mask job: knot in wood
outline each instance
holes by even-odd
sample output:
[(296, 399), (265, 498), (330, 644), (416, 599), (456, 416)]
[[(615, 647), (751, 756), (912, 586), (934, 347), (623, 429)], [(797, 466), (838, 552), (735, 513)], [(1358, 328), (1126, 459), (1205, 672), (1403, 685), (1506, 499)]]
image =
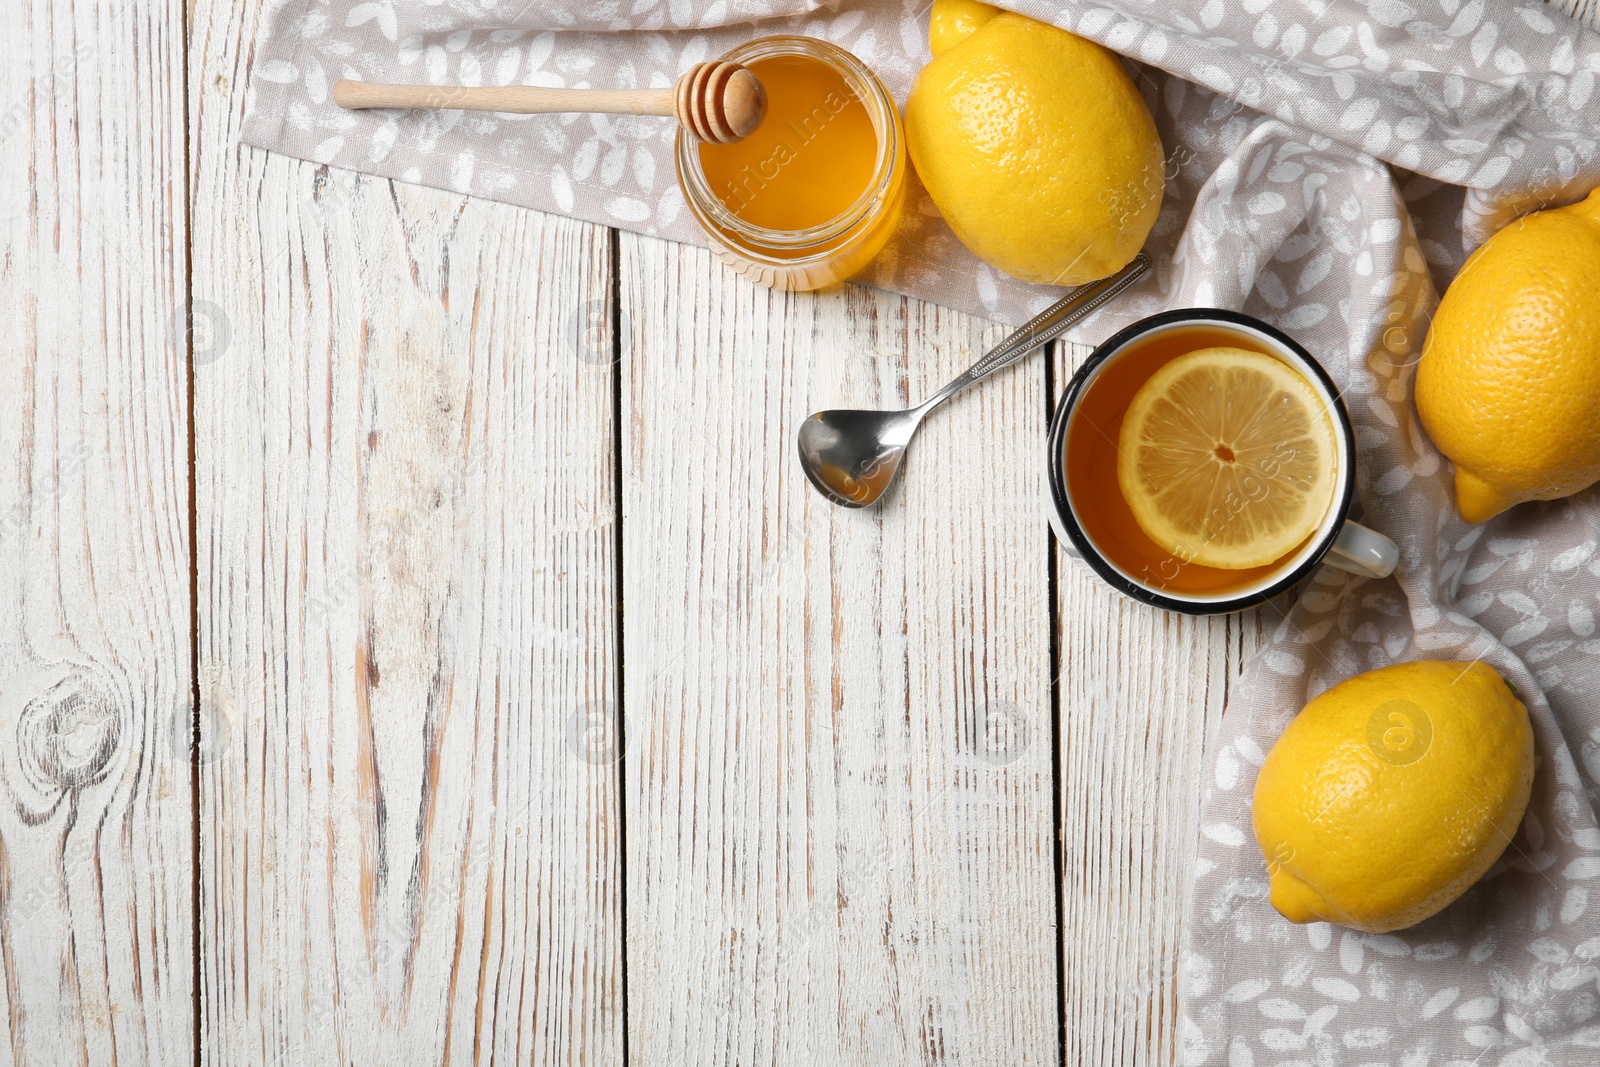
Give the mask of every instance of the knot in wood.
[(22, 765), (32, 784), (42, 791), (80, 789), (103, 778), (122, 735), (122, 719), (116, 700), (103, 685), (77, 670), (28, 702), (18, 723), (18, 749)]

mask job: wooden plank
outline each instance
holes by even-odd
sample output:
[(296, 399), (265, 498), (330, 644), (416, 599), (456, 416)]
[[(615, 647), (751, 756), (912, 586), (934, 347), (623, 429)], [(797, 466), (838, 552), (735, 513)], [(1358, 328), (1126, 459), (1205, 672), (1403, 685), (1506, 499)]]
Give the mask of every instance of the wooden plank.
[(0, 480), (0, 895), (0, 1059), (17, 1064), (182, 1063), (192, 1056), (190, 774), (187, 743), (190, 695), (187, 390), (181, 310), (186, 272), (184, 211), (174, 192), (183, 172), (183, 8), (176, 0), (22, 0), (0, 20), (0, 218), (0, 299), (12, 368), (0, 398), (0, 453), (8, 457), (10, 475)]
[[(1229, 686), (1261, 641), (1264, 628), (1279, 618), (1276, 606), (1234, 615), (1195, 619), (1141, 605), (1115, 592), (1057, 546), (1057, 591), (1062, 857), (1062, 970), (1067, 1063), (1116, 1065), (1177, 1062), (1177, 967), (1185, 929), (1203, 778), (1209, 765), (1207, 747), (1218, 726)], [(1092, 349), (1061, 345), (1055, 366), (1058, 392)]]
[(614, 716), (616, 682), (614, 408), (608, 231), (580, 223), (272, 156), (235, 143), (261, 3), (195, 3), (192, 111), (195, 299), (213, 315), (214, 337), (195, 373), (202, 715), (208, 761), (201, 770), (201, 974), (205, 1060), (216, 1064), (620, 1063), (622, 1054), (619, 834)]
[(875, 510), (845, 511), (826, 504), (805, 481), (795, 458), (795, 432), (806, 413), (825, 406), (902, 406), (953, 378), (1003, 331), (931, 305), (852, 287), (812, 296), (771, 293), (733, 276), (703, 251), (623, 234), (620, 269), (625, 313), (623, 507), (630, 1055), (635, 1064), (1053, 1064), (1058, 1062), (1049, 680), (1048, 549), (1042, 511), (1043, 362), (1010, 371), (931, 418), (912, 453), (904, 482)]

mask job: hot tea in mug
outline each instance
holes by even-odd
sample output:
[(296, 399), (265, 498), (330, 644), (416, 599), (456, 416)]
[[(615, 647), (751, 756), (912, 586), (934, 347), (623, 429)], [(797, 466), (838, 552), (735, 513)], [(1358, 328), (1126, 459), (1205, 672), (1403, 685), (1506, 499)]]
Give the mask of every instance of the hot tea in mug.
[(1329, 564), (1374, 577), (1391, 573), (1398, 552), (1389, 540), (1344, 518), (1354, 493), (1354, 446), (1350, 422), (1330, 378), (1302, 348), (1264, 323), (1231, 312), (1199, 309), (1164, 313), (1127, 328), (1100, 347), (1073, 379), (1051, 430), (1051, 465), (1054, 515), (1064, 542), (1112, 584), (1138, 599), (1191, 613), (1227, 612), (1258, 602), (1295, 583), (1326, 556)]

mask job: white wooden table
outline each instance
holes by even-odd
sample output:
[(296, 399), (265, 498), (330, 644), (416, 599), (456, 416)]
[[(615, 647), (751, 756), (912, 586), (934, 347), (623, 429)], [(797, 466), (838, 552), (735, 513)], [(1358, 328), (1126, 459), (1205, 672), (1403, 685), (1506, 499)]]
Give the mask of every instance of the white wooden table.
[(1206, 745), (1235, 674), (1267, 618), (1181, 619), (1117, 598), (1057, 551), (1044, 523), (1044, 434), (1049, 407), (1080, 351), (1035, 359), (966, 396), (927, 426), (898, 497), (865, 514), (830, 508), (806, 485), (793, 456), (798, 420), (822, 405), (899, 405), (947, 380), (1003, 333), (997, 325), (861, 288), (794, 297), (751, 288), (700, 250), (273, 156), (236, 143), (262, 0), (18, 0), (0, 22), (0, 297), (9, 370), (0, 403), (6, 472), (0, 479), (0, 1061), (18, 1064), (230, 1064), (972, 1065), (1169, 1063), (1176, 1048), (1174, 980)]

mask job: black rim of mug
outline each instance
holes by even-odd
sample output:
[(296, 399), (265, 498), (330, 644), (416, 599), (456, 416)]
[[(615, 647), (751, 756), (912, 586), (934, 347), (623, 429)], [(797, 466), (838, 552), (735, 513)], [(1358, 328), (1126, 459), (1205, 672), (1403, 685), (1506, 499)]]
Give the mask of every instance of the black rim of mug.
[[(1071, 379), (1054, 412), (1048, 441), (1050, 487), (1054, 511), (1081, 558), (1115, 589), (1140, 602), (1190, 615), (1217, 615), (1243, 610), (1263, 603), (1299, 583), (1320, 565), (1336, 540), (1354, 497), (1356, 481), (1356, 454), (1352, 422), (1338, 388), (1324, 368), (1305, 348), (1276, 328), (1254, 317), (1222, 309), (1188, 308), (1162, 312), (1129, 325), (1099, 345)], [(1324, 533), (1311, 555), (1271, 585), (1257, 591), (1225, 600), (1202, 601), (1177, 598), (1132, 581), (1102, 556), (1077, 521), (1067, 495), (1065, 454), (1066, 432), (1071, 413), (1097, 369), (1140, 336), (1173, 323), (1218, 324), (1241, 327), (1262, 333), (1300, 358), (1330, 399), (1336, 425), (1348, 460), (1333, 513), (1341, 518)]]

